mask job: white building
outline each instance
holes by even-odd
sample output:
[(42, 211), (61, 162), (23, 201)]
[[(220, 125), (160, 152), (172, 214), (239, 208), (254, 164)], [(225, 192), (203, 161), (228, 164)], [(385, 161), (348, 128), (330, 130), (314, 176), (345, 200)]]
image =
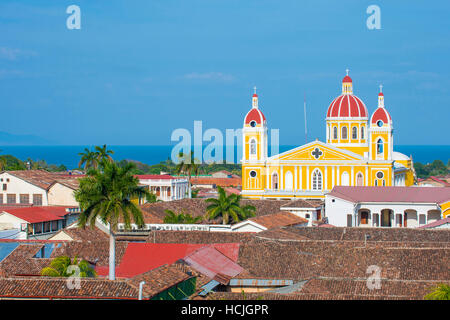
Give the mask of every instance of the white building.
[(342, 227), (346, 226), (351, 227), (357, 226), (364, 227), (408, 227), (412, 228), (426, 225), (438, 221), (448, 214), (448, 208), (450, 204), (450, 188), (402, 187), (359, 187), (335, 186), (332, 191), (325, 196), (325, 212), (329, 224)]
[(149, 191), (155, 194), (159, 200), (164, 201), (169, 201), (182, 199), (189, 198), (189, 186), (188, 179), (179, 177), (174, 177), (170, 175), (165, 174), (163, 175), (137, 175), (136, 177), (138, 178), (141, 185), (149, 186)]
[(20, 171), (5, 171), (0, 173), (0, 204), (14, 205), (15, 204), (40, 206), (55, 205), (65, 205), (74, 206), (78, 205), (74, 198), (73, 191), (78, 188), (78, 179), (79, 175), (72, 175), (68, 173), (55, 173), (42, 170), (24, 170)]

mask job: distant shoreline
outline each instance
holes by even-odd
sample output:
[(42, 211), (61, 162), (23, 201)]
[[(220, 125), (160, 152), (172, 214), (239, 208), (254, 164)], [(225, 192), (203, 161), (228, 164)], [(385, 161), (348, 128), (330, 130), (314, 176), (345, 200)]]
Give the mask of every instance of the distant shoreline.
[[(49, 164), (64, 165), (70, 169), (76, 168), (80, 158), (78, 154), (83, 151), (85, 147), (90, 148), (94, 146), (86, 145), (69, 145), (65, 146), (59, 145), (37, 146), (0, 146), (1, 151), (0, 155), (5, 155), (9, 154), (22, 160), (29, 158), (35, 161), (40, 160), (44, 160)], [(169, 159), (173, 145), (137, 145), (133, 146), (117, 145), (108, 145), (108, 148), (116, 153), (112, 156), (116, 160), (135, 160), (150, 165), (156, 164)], [(430, 163), (434, 160), (442, 160), (446, 165), (450, 157), (450, 145), (396, 145), (394, 150), (405, 154), (408, 156), (413, 155), (413, 162)], [(292, 145), (281, 145), (278, 152), (283, 152), (296, 147)], [(235, 148), (235, 163), (237, 153)]]

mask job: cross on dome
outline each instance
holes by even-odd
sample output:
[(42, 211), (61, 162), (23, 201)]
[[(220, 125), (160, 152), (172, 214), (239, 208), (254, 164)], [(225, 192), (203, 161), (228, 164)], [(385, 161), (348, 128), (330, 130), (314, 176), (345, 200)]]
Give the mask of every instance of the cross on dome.
[(346, 72), (347, 77), (349, 74), (349, 69), (347, 67)]
[(256, 92), (257, 88), (258, 87), (254, 86), (254, 94), (258, 93)]
[(380, 87), (380, 94), (382, 91), (383, 85), (381, 83), (379, 87)]

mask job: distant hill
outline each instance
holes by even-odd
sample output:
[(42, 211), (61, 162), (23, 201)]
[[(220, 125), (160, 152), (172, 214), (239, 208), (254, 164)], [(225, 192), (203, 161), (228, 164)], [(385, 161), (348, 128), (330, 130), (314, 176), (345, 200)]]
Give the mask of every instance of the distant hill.
[(18, 135), (0, 131), (0, 145), (6, 145), (4, 146), (11, 145), (42, 145), (55, 144), (55, 142), (53, 141), (48, 140), (38, 136), (32, 135)]

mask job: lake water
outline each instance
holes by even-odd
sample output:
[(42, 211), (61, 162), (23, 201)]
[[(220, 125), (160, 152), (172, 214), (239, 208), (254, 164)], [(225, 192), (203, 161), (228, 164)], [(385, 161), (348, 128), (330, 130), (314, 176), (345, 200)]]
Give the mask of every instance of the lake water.
[[(34, 160), (44, 160), (50, 164), (63, 164), (70, 169), (77, 167), (80, 157), (78, 153), (83, 152), (84, 148), (89, 146), (0, 146), (1, 154), (10, 154), (22, 160), (30, 158)], [(127, 159), (136, 160), (148, 164), (155, 164), (166, 160), (170, 157), (172, 149), (171, 145), (157, 146), (144, 145), (138, 146), (112, 146), (107, 147), (115, 152), (113, 158), (117, 160)], [(397, 145), (394, 149), (407, 155), (412, 155), (415, 162), (429, 163), (436, 159), (441, 159), (446, 165), (450, 157), (450, 145)], [(280, 153), (286, 151), (296, 146), (284, 145), (279, 148)], [(235, 162), (237, 152), (235, 152)]]

